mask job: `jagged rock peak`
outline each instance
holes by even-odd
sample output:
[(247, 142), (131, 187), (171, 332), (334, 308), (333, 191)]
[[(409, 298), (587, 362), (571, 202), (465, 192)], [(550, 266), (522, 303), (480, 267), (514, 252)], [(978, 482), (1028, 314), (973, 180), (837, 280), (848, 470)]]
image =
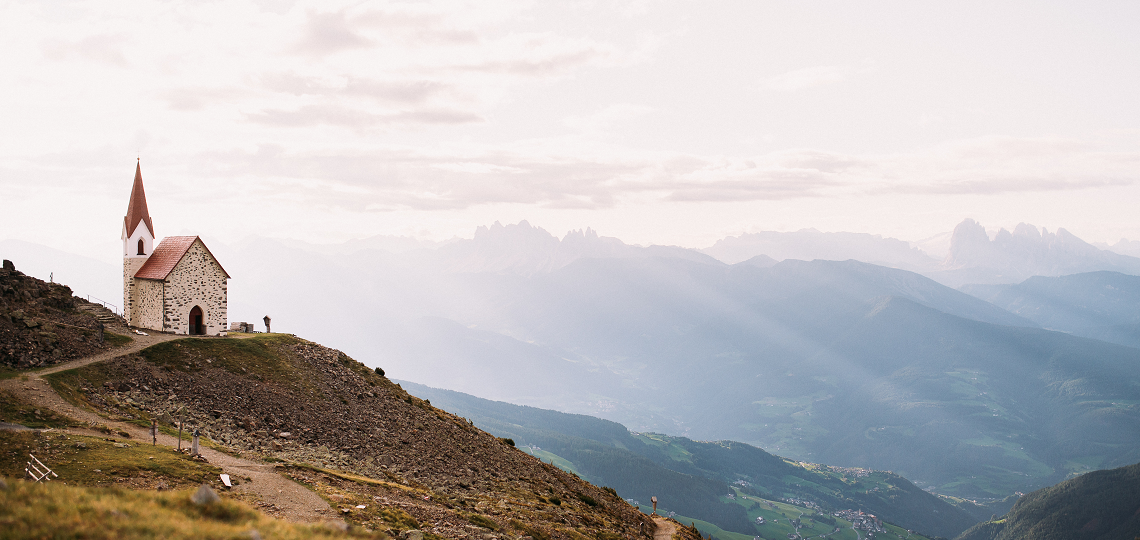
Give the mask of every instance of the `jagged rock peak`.
[(1063, 228), (1057, 228), (1055, 234), (1027, 223), (1019, 223), (1012, 232), (1003, 228), (998, 230), (991, 241), (983, 225), (968, 217), (956, 226), (951, 238), (949, 254), (942, 264), (946, 269), (984, 268), (998, 271), (1014, 280), (1019, 280), (1034, 275), (1052, 276), (1099, 270), (1110, 270), (1132, 273), (1140, 272), (1140, 260), (1101, 250), (1079, 238)]
[(542, 228), (533, 226), (525, 219), (516, 224), (502, 225), (499, 221), (495, 221), (491, 226), (480, 226), (476, 228), (474, 239), (479, 240), (501, 239), (508, 238), (540, 238), (544, 240), (550, 239), (557, 240), (557, 238)]

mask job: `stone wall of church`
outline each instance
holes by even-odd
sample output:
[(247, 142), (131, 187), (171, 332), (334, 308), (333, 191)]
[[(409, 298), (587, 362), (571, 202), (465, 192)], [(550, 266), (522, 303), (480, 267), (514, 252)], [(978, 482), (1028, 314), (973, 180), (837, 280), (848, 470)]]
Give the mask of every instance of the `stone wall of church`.
[(134, 305), (132, 315), (135, 319), (134, 326), (155, 330), (163, 330), (163, 316), (164, 282), (155, 280), (143, 279), (134, 279), (135, 294)]
[(227, 324), (227, 279), (221, 268), (199, 240), (194, 242), (180, 262), (175, 267), (167, 278), (164, 296), (163, 330), (180, 334), (188, 334), (190, 321), (189, 314), (193, 307), (198, 306), (203, 312), (207, 335), (225, 335)]
[(124, 293), (122, 310), (123, 316), (131, 326), (143, 326), (135, 316), (134, 306), (138, 298), (135, 286), (136, 281), (133, 276), (143, 265), (147, 261), (147, 257), (124, 257), (123, 272)]

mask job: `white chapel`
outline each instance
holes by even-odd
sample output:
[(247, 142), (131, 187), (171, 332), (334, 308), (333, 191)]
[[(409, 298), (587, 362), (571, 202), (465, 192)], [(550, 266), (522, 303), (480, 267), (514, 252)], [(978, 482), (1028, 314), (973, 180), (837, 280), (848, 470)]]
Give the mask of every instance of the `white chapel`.
[(122, 231), (124, 296), (123, 314), (129, 325), (134, 327), (178, 334), (203, 335), (225, 335), (227, 323), (227, 281), (230, 277), (198, 236), (167, 236), (156, 247), (153, 223), (148, 211), (141, 173), (141, 164), (138, 164)]

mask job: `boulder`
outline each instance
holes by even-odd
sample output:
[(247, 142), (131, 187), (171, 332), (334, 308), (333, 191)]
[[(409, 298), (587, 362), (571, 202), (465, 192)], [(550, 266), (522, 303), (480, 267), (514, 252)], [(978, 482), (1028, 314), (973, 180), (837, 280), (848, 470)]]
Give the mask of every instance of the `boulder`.
[(195, 504), (200, 505), (207, 505), (212, 504), (220, 500), (220, 498), (212, 488), (205, 484), (202, 484), (195, 493), (191, 497), (191, 501)]
[(404, 532), (401, 536), (401, 540), (423, 540), (424, 536), (422, 531), (413, 529)]

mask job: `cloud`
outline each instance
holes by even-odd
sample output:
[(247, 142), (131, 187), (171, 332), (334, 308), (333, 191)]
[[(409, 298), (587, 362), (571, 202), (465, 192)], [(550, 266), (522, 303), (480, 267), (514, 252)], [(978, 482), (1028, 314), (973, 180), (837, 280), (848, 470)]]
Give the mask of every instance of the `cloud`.
[(46, 59), (58, 61), (78, 59), (118, 67), (127, 67), (128, 63), (123, 51), (123, 46), (128, 40), (124, 35), (93, 35), (76, 41), (54, 40), (45, 41), (41, 45), (42, 54)]
[(327, 55), (345, 50), (372, 46), (372, 42), (357, 33), (350, 25), (346, 14), (342, 11), (334, 13), (309, 13), (306, 22), (302, 38), (294, 47), (294, 52), (313, 55)]
[(589, 47), (577, 50), (559, 51), (546, 54), (534, 54), (524, 58), (489, 59), (463, 64), (457, 64), (451, 67), (458, 70), (526, 75), (541, 75), (563, 71), (608, 56), (608, 52)]
[(466, 47), (456, 51), (455, 59), (440, 66), (451, 70), (529, 76), (544, 76), (558, 73), (585, 65), (617, 61), (622, 55), (616, 47), (586, 38), (572, 38), (552, 33), (512, 33), (497, 37), (484, 39), (478, 47)]
[(231, 102), (250, 94), (247, 90), (236, 88), (181, 87), (164, 90), (158, 92), (159, 97), (166, 102), (169, 108), (180, 111), (198, 111), (214, 103)]
[(1140, 174), (1129, 177), (1103, 177), (1095, 175), (1087, 175), (1083, 177), (1070, 177), (1058, 175), (993, 175), (983, 174), (972, 178), (965, 178), (914, 186), (908, 185), (894, 186), (887, 190), (892, 192), (918, 194), (948, 194), (995, 195), (1017, 193), (1036, 193), (1054, 191), (1069, 191), (1118, 186), (1135, 185), (1140, 179)]
[(814, 66), (795, 70), (763, 79), (763, 86), (770, 90), (782, 92), (790, 92), (842, 82), (857, 73), (870, 71), (875, 68), (875, 61), (871, 58), (855, 64)]
[(771, 90), (789, 92), (841, 82), (848, 77), (850, 69), (843, 66), (816, 66), (793, 71), (765, 79), (765, 86)]
[(237, 151), (212, 159), (223, 167), (211, 174), (257, 174), (342, 186), (346, 189), (312, 192), (324, 205), (379, 209), (459, 209), (488, 204), (515, 203), (554, 208), (606, 209), (627, 200), (678, 202), (735, 202), (896, 194), (970, 194), (985, 195), (1092, 189), (1140, 183), (1140, 152), (1108, 152), (1072, 141), (1043, 139), (988, 138), (938, 146), (907, 154), (856, 155), (812, 149), (796, 149), (742, 157), (705, 156), (688, 154), (633, 152), (628, 149), (567, 147), (569, 139), (546, 144), (469, 146), (460, 149), (432, 150), (391, 147), (363, 152), (333, 151), (327, 154), (282, 151), (269, 156)]
[(380, 80), (350, 75), (330, 77), (306, 76), (291, 72), (269, 73), (260, 76), (259, 81), (262, 87), (277, 92), (286, 93), (298, 96), (310, 95), (325, 96), (349, 96), (369, 98), (376, 101), (412, 104), (422, 103), (433, 97), (454, 90), (454, 85), (432, 80)]
[(286, 127), (306, 127), (320, 125), (329, 125), (356, 128), (362, 128), (387, 124), (458, 124), (484, 121), (482, 117), (470, 112), (451, 109), (417, 109), (387, 113), (374, 113), (359, 109), (337, 105), (307, 105), (294, 110), (268, 109), (257, 113), (247, 114), (246, 118), (254, 123)]
[(870, 159), (880, 180), (875, 188), (868, 189), (873, 193), (890, 192), (928, 194), (964, 194), (989, 195), (1079, 190), (1140, 184), (1140, 151), (1107, 151), (1082, 140), (1051, 137), (1027, 137), (989, 136), (951, 142), (911, 154), (875, 157)]
[(431, 44), (471, 45), (481, 41), (479, 34), (472, 29), (458, 28), (450, 25), (447, 17), (443, 13), (384, 10), (365, 11), (354, 18), (353, 22), (362, 28), (379, 29), (390, 38), (396, 38), (402, 41), (421, 45)]
[(487, 163), (471, 162), (463, 162), (461, 163), (441, 163), (432, 165), (432, 167), (448, 171), (464, 173), (480, 174), (499, 173), (512, 173), (523, 172), (523, 170), (516, 167), (512, 167)]
[(631, 104), (613, 104), (597, 112), (583, 116), (570, 116), (563, 119), (565, 125), (585, 133), (598, 134), (607, 132), (635, 118), (651, 113), (654, 109), (645, 105)]
[[(843, 183), (835, 174), (816, 170), (770, 166), (762, 167), (738, 161), (712, 160), (691, 156), (644, 156), (638, 159), (597, 156), (538, 155), (522, 152), (487, 151), (462, 155), (434, 154), (408, 149), (393, 148), (363, 153), (302, 154), (271, 150), (255, 153), (237, 151), (202, 158), (221, 167), (210, 171), (215, 176), (254, 174), (298, 179), (302, 184), (290, 183), (290, 190), (311, 181), (327, 187), (304, 194), (324, 205), (358, 209), (390, 209), (407, 208), (425, 210), (458, 209), (487, 204), (511, 203), (539, 205), (550, 208), (607, 208), (630, 196), (647, 196), (664, 201), (726, 201), (769, 200), (821, 196), (822, 190)], [(342, 189), (330, 189), (326, 186), (346, 186)]]

